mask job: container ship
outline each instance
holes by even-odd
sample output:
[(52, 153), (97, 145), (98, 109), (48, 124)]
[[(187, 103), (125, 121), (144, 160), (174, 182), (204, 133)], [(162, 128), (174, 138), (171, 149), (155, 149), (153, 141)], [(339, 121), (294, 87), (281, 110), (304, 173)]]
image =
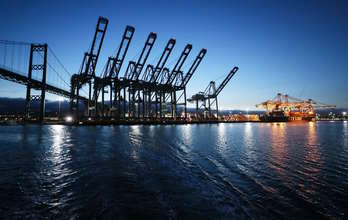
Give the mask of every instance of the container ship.
[(329, 105), (318, 102), (313, 100), (314, 99), (303, 100), (289, 96), (288, 94), (284, 94), (278, 93), (276, 97), (256, 105), (257, 108), (262, 108), (266, 110), (265, 114), (260, 116), (261, 121), (274, 122), (278, 122), (301, 121), (315, 121), (315, 109), (331, 108), (335, 108), (335, 105)]

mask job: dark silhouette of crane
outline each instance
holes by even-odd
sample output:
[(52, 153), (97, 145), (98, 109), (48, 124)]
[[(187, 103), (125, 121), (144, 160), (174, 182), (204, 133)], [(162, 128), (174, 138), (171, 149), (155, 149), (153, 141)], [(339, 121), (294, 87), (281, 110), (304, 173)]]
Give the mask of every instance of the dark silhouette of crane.
[[(214, 118), (218, 118), (218, 102), (217, 98), (218, 96), (238, 70), (239, 69), (238, 67), (234, 67), (219, 86), (216, 90), (215, 81), (211, 81), (204, 91), (205, 92), (200, 92), (194, 95), (187, 101), (191, 102), (195, 102), (196, 104), (196, 116), (197, 118), (201, 118), (202, 116), (209, 119)], [(211, 109), (214, 104), (215, 102), (215, 109)]]
[(83, 85), (88, 84), (89, 86), (89, 93), (88, 106), (87, 110), (89, 111), (91, 103), (92, 82), (95, 76), (95, 71), (101, 49), (108, 24), (108, 19), (99, 16), (98, 20), (93, 40), (90, 49), (90, 51), (85, 53), (80, 70), (78, 74), (74, 74), (71, 78), (71, 89), (70, 104), (70, 108), (71, 112), (75, 112), (75, 117), (78, 118), (79, 116), (79, 91)]
[[(134, 34), (135, 28), (131, 26), (126, 26), (122, 39), (117, 51), (116, 56), (112, 57), (113, 56), (109, 57), (101, 77), (95, 77), (94, 82), (94, 92), (93, 101), (95, 108), (96, 115), (98, 115), (98, 97), (100, 92), (102, 92), (102, 101), (101, 105), (102, 117), (104, 117), (104, 95), (108, 92), (105, 87), (109, 86), (110, 90), (109, 91), (109, 95), (110, 99), (109, 104), (110, 116), (112, 116), (112, 112), (117, 111), (119, 114), (119, 110), (120, 102), (120, 91), (119, 86), (120, 88), (119, 74), (130, 44)], [(113, 94), (114, 96), (114, 102), (113, 99)], [(117, 116), (119, 117), (118, 113)]]
[[(192, 44), (186, 44), (173, 66), (167, 63), (176, 43), (174, 38), (169, 39), (163, 51), (155, 63), (147, 63), (157, 37), (156, 33), (150, 32), (140, 53), (136, 60), (129, 61), (126, 68), (122, 67), (135, 31), (135, 27), (127, 26), (122, 36), (121, 42), (114, 55), (107, 58), (105, 68), (97, 74), (97, 66), (109, 20), (103, 17), (99, 17), (89, 49), (84, 54), (79, 71), (74, 74), (68, 72), (47, 44), (33, 44), (22, 42), (0, 41), (0, 58), (0, 78), (22, 84), (27, 85), (27, 93), (25, 109), (26, 120), (30, 120), (35, 117), (29, 103), (41, 101), (39, 121), (43, 122), (45, 115), (45, 91), (64, 97), (70, 98), (70, 118), (76, 123), (84, 123), (90, 121), (117, 122), (140, 121), (152, 122), (156, 121), (179, 120), (185, 121), (187, 117), (187, 107), (186, 88), (190, 80), (208, 51), (202, 48), (187, 69), (185, 65), (192, 50)], [(216, 90), (215, 82), (211, 82), (205, 92), (199, 93), (193, 96), (191, 101), (200, 102), (211, 118), (211, 105), (216, 104), (216, 112), (218, 107), (217, 102), (217, 96), (239, 68), (236, 67)], [(29, 66), (22, 65), (21, 53), (30, 47), (30, 51), (28, 55)], [(41, 90), (41, 95), (31, 94), (31, 89)], [(109, 93), (109, 103), (105, 103), (105, 93)], [(184, 113), (176, 110), (178, 106), (184, 108)], [(66, 75), (70, 82), (66, 82), (62, 74)], [(35, 75), (32, 79), (32, 71), (36, 71)], [(83, 106), (84, 112), (78, 111)], [(88, 88), (88, 93), (83, 89)], [(99, 98), (101, 93), (101, 103)]]

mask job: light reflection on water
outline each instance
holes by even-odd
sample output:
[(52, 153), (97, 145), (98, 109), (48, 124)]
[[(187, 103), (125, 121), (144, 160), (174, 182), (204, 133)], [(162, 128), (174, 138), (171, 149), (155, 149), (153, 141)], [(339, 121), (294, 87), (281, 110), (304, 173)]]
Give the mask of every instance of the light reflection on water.
[(65, 138), (64, 131), (65, 127), (62, 125), (52, 125), (50, 128), (52, 135), (53, 144), (52, 145), (52, 151), (51, 149), (52, 155), (52, 162), (55, 164), (59, 163), (59, 160), (62, 159), (61, 150), (62, 152), (62, 144)]
[[(305, 158), (306, 160), (314, 163), (320, 165), (321, 162), (320, 153), (318, 149), (317, 135), (316, 132), (316, 124), (313, 122), (309, 122), (308, 127), (308, 136), (307, 140), (308, 140), (306, 152), (306, 156)], [(313, 168), (310, 171), (314, 173), (318, 172), (321, 170)]]
[(180, 127), (179, 132), (178, 132), (180, 136), (178, 138), (177, 142), (179, 143), (178, 146), (182, 150), (187, 154), (189, 154), (192, 150), (192, 135), (191, 137), (192, 131), (192, 125), (184, 125)]
[(252, 160), (256, 160), (257, 158), (257, 156), (255, 152), (256, 151), (254, 143), (254, 141), (257, 141), (254, 139), (253, 128), (253, 124), (251, 123), (246, 123), (244, 127), (244, 143), (246, 155), (248, 159), (248, 161)]
[(139, 148), (143, 147), (142, 144), (142, 137), (143, 135), (141, 131), (141, 127), (138, 125), (134, 125), (130, 126), (129, 138), (130, 142), (134, 147), (132, 148), (131, 155), (133, 160), (135, 161), (139, 161)]
[(217, 151), (221, 154), (223, 155), (227, 152), (225, 152), (228, 146), (227, 145), (226, 128), (225, 124), (221, 123), (223, 124), (218, 124), (217, 133), (217, 145), (216, 143)]
[(244, 135), (245, 145), (250, 146), (253, 140), (252, 125), (249, 121), (248, 123), (246, 123), (244, 127), (245, 127), (244, 131), (245, 137)]
[(286, 127), (286, 123), (282, 122), (283, 123), (273, 123), (269, 126), (271, 126), (271, 156), (275, 159), (271, 161), (272, 166), (277, 172), (281, 174), (283, 173), (283, 169), (282, 167), (285, 163), (286, 156), (287, 150), (287, 146)]
[(344, 121), (343, 123), (344, 127), (344, 144), (343, 144), (346, 150), (347, 153), (348, 151), (348, 121)]
[[(51, 138), (52, 142), (51, 146), (48, 148), (43, 162), (46, 161), (46, 166), (42, 166), (42, 174), (49, 178), (54, 178), (46, 180), (52, 182), (56, 181), (60, 181), (74, 173), (67, 165), (71, 162), (70, 147), (70, 139), (69, 128), (65, 126), (61, 125), (52, 125), (48, 127), (49, 129), (49, 134)], [(59, 185), (55, 185), (57, 186), (53, 190), (55, 191), (60, 190)]]
[(0, 159), (0, 218), (57, 218), (61, 212), (69, 217), (84, 218), (141, 218), (164, 219), (196, 218), (213, 219), (275, 218), (280, 219), (292, 216), (302, 216), (306, 218), (342, 218), (346, 211), (343, 204), (348, 198), (348, 192), (344, 189), (348, 187), (348, 165), (345, 160), (348, 156), (348, 130), (346, 122), (312, 122), (308, 123), (262, 123), (162, 126), (124, 126), (68, 127), (59, 125), (45, 126), (0, 126), (1, 155)]
[(192, 126), (188, 124), (189, 125), (186, 125), (182, 126), (182, 132), (183, 142), (187, 145), (191, 145), (192, 141), (191, 133)]

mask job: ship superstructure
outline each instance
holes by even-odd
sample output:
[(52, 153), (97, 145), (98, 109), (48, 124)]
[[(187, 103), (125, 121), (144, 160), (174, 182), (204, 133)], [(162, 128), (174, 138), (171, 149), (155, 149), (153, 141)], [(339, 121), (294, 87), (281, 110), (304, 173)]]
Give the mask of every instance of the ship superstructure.
[(278, 93), (277, 96), (270, 100), (261, 103), (256, 105), (257, 108), (262, 108), (266, 110), (266, 114), (259, 118), (264, 121), (294, 121), (305, 120), (310, 121), (315, 120), (315, 110), (319, 109), (330, 108), (335, 108), (335, 105), (330, 105), (318, 102), (312, 99), (304, 100), (298, 98), (292, 97), (287, 94)]

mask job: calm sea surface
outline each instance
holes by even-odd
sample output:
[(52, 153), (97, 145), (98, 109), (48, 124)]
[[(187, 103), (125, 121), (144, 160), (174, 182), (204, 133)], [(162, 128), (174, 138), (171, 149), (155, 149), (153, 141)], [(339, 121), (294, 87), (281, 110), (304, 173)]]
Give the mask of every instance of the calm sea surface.
[(312, 122), (310, 123), (280, 123), (270, 124), (256, 123), (200, 125), (71, 127), (58, 125), (0, 126), (0, 219), (26, 218), (35, 219), (45, 218), (78, 219), (104, 218), (109, 219), (121, 218), (154, 219), (278, 219), (321, 218), (348, 219), (348, 122)]

